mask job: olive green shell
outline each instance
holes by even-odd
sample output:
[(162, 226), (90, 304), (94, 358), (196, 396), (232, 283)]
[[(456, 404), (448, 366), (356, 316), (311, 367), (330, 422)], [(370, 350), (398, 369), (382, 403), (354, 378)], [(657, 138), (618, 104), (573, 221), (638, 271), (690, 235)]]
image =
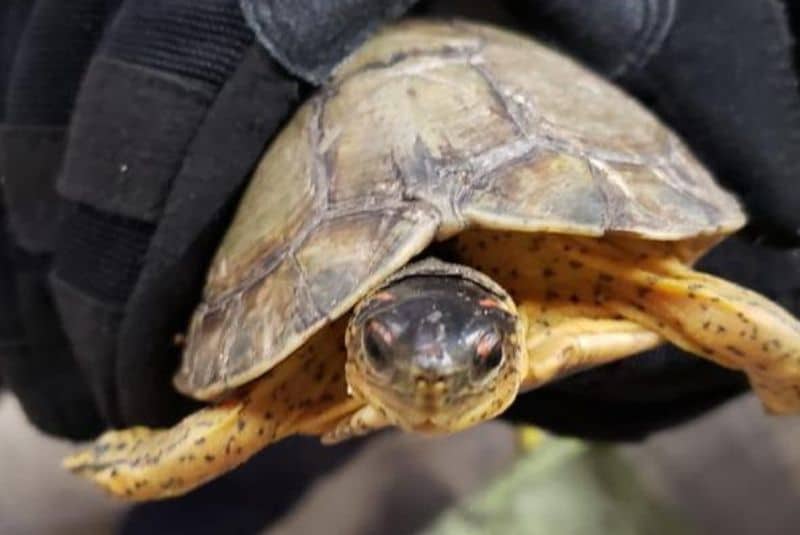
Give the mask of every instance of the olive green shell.
[(301, 108), (264, 155), (210, 269), (203, 301), (194, 312), (176, 385), (182, 392), (207, 400), (255, 378), (286, 358), (317, 330), (348, 311), (363, 295), (435, 241), (472, 225), (535, 232), (546, 231), (596, 236), (615, 230), (658, 240), (681, 240), (699, 236), (721, 236), (742, 227), (746, 219), (735, 199), (718, 187), (678, 138), (631, 98), (571, 60), (527, 38), (482, 25), (459, 22), (406, 21), (383, 29), (337, 68), (328, 83)]

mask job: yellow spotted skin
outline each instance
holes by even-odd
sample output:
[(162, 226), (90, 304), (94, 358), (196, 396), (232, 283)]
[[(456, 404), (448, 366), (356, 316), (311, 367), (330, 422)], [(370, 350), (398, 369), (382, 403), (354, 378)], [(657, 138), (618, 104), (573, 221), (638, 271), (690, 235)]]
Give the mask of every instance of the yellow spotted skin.
[[(744, 371), (766, 407), (775, 414), (800, 411), (800, 324), (787, 312), (756, 293), (686, 267), (694, 249), (685, 243), (660, 243), (621, 237), (595, 238), (471, 229), (452, 239), (451, 259), (479, 270), (509, 292), (521, 317), (520, 332), (527, 350), (517, 369), (507, 371), (524, 377), (522, 389), (538, 387), (560, 377), (634, 354), (667, 341), (722, 365)], [(238, 466), (265, 446), (293, 434), (314, 434), (334, 443), (343, 424), (348, 437), (399, 422), (385, 421), (385, 412), (358, 388), (357, 376), (345, 375), (347, 357), (344, 343), (347, 317), (320, 331), (296, 353), (251, 384), (230, 395), (229, 401), (200, 410), (167, 431), (136, 428), (106, 433), (91, 448), (68, 458), (64, 465), (116, 495), (130, 500), (151, 500), (180, 495)], [(476, 407), (469, 418), (451, 421), (451, 432), (493, 417), (516, 398), (517, 389), (497, 388), (491, 407)], [(352, 422), (361, 422), (365, 410), (375, 413), (356, 433), (351, 432)], [(586, 350), (570, 354), (574, 341), (586, 342)], [(358, 396), (348, 395), (349, 380)]]
[(238, 466), (267, 445), (293, 434), (304, 433), (320, 434), (328, 430), (339, 419), (361, 407), (363, 403), (348, 397), (344, 377), (344, 319), (319, 332), (292, 357), (279, 365), (249, 387), (243, 389), (227, 402), (206, 408), (190, 415), (171, 429), (153, 430), (141, 427), (107, 432), (98, 439), (91, 448), (67, 458), (64, 463), (67, 468), (94, 481), (111, 494), (130, 500), (148, 500), (166, 498), (182, 494)]
[[(459, 260), (483, 271), (508, 290), (528, 324), (527, 338), (529, 355), (534, 359), (537, 344), (549, 341), (560, 324), (577, 319), (618, 322), (622, 321), (657, 334), (687, 351), (747, 374), (755, 391), (770, 412), (782, 414), (800, 411), (800, 323), (786, 311), (759, 294), (713, 276), (692, 270), (682, 259), (692, 255), (682, 243), (654, 242), (619, 236), (596, 238), (550, 234), (532, 234), (479, 230), (462, 233), (455, 240), (455, 250)], [(580, 369), (603, 363), (604, 360), (578, 363)], [(574, 371), (564, 368), (562, 375)]]

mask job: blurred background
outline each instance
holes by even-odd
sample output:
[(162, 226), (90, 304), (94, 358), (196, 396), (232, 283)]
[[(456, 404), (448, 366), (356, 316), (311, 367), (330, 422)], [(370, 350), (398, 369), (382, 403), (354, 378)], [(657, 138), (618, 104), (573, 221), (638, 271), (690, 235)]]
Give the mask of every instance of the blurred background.
[[(14, 398), (0, 396), (0, 530), (1, 534), (229, 533), (307, 534), (311, 533), (360, 534), (452, 533), (649, 534), (670, 533), (792, 535), (800, 524), (800, 448), (800, 418), (766, 418), (753, 396), (744, 396), (687, 425), (660, 433), (640, 444), (614, 447), (546, 437), (496, 421), (448, 438), (430, 439), (390, 432), (344, 448), (323, 448), (311, 439), (295, 439), (268, 450), (232, 474), (184, 498), (136, 507), (114, 501), (59, 468), (60, 458), (75, 447), (40, 435), (25, 421)], [(306, 492), (299, 490), (305, 474), (319, 470), (324, 472)], [(267, 531), (262, 526), (275, 521)]]

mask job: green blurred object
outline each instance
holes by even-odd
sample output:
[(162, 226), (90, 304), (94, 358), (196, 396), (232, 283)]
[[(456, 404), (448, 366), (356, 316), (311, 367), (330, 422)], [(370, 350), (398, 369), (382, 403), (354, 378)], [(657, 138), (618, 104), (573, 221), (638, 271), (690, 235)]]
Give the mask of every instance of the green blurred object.
[(430, 535), (511, 534), (542, 535), (677, 535), (699, 533), (647, 489), (632, 467), (610, 446), (590, 444), (580, 441), (547, 437), (538, 446), (524, 453), (505, 475), (497, 479), (481, 492), (443, 514), (424, 533)]

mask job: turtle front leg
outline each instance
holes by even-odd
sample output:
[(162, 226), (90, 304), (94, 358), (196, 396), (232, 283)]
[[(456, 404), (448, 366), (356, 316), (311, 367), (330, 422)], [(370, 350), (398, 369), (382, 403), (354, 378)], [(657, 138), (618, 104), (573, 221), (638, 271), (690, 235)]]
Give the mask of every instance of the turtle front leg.
[[(528, 373), (523, 381), (522, 390), (529, 390), (574, 373), (634, 355), (653, 348), (664, 342), (663, 338), (656, 333), (630, 321), (625, 320), (582, 318), (564, 318), (544, 317), (540, 315), (533, 321), (529, 321), (526, 343), (528, 356)], [(527, 308), (523, 302), (520, 309), (524, 314)]]
[(322, 435), (321, 440), (323, 444), (329, 445), (338, 443), (359, 436), (365, 435), (384, 427), (391, 425), (385, 414), (377, 408), (370, 405), (366, 405), (352, 414), (345, 417), (338, 422), (332, 430)]
[(140, 427), (104, 433), (90, 448), (69, 457), (63, 462), (66, 468), (96, 483), (113, 495), (130, 500), (154, 500), (180, 495), (238, 466), (266, 446), (294, 434), (322, 435), (344, 417), (360, 410), (364, 403), (349, 396), (343, 372), (346, 356), (341, 344), (344, 333), (344, 321), (340, 320), (317, 334), (294, 354), (248, 386), (233, 394), (228, 401), (199, 410), (169, 429), (149, 429)]

